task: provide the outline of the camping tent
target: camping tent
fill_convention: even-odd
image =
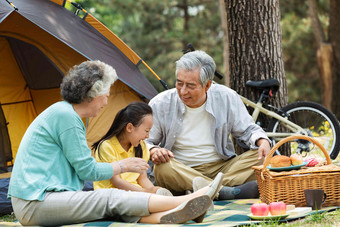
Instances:
[[[138,65],[145,62],[121,40],[90,14],[80,8],[84,12],[81,17],[64,8],[66,4],[71,5],[64,0],[14,0],[10,1],[0,0],[0,101],[6,120],[12,151],[11,156],[15,157],[21,139],[28,126],[40,112],[53,103],[61,99],[59,86],[62,79],[71,67],[85,60],[100,60],[112,66],[116,69],[119,79],[111,88],[111,94],[108,104],[96,118],[84,119],[84,122],[87,126],[87,135],[88,143],[91,144],[107,131],[117,111],[131,102],[137,100],[149,100],[158,93],[140,71]],[[0,162],[8,166],[9,156],[1,155]]]

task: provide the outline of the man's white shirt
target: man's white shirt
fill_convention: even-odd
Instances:
[[[175,139],[175,142],[172,150],[174,153],[177,160],[190,167],[218,161],[221,160],[216,151],[214,143],[214,132],[211,131],[211,124],[209,114],[206,110],[206,102],[203,105],[197,108],[191,108],[185,105],[185,112],[183,116],[183,125],[178,135]]]

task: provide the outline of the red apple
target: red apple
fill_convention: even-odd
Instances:
[[[286,204],[283,202],[273,202],[269,204],[269,210],[272,216],[277,215],[282,215],[286,214]]]
[[[309,163],[305,166],[309,167],[313,167],[317,165],[318,164],[319,164],[318,160],[316,158],[310,157],[309,158],[305,158],[304,161]]]
[[[255,216],[267,216],[269,213],[269,206],[265,203],[254,203],[251,207],[251,213]]]

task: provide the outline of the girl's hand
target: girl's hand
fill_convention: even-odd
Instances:
[[[134,158],[127,158],[119,161],[119,163],[117,162],[118,166],[120,162],[121,172],[130,172],[143,173],[143,172],[148,170],[149,169],[149,165],[147,163],[144,159],[138,158],[132,157]]]

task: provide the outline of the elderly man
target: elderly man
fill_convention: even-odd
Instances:
[[[165,91],[153,98],[149,103],[154,113],[154,125],[147,140],[150,151],[151,160],[155,164],[154,171],[157,184],[174,192],[182,193],[187,190],[196,190],[210,183],[219,171],[224,173],[222,187],[217,198],[219,199],[257,198],[259,194],[252,166],[261,164],[262,158],[267,156],[270,150],[270,142],[262,128],[256,125],[236,92],[222,85],[212,84],[216,66],[214,61],[209,55],[202,51],[193,51],[182,56],[176,63],[176,88]],[[250,150],[238,156],[235,153],[230,134],[233,138],[240,139],[250,146]]]

